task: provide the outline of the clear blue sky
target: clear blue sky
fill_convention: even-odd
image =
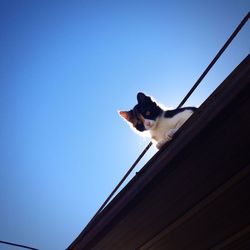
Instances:
[[[131,108],[135,104],[137,91],[145,91],[167,106],[176,107],[181,100],[209,63],[250,8],[249,1],[242,0],[180,1],[176,0],[126,1],[56,1],[0,0],[0,155],[0,240],[15,242],[47,250],[56,250],[65,249],[81,231],[149,141],[141,138],[118,116],[117,110]],[[190,99],[186,105],[199,106],[228,74],[246,57],[250,50],[250,28],[249,21],[242,31]],[[138,167],[136,171],[156,152],[152,148],[148,155]],[[0,244],[0,249],[14,249]]]

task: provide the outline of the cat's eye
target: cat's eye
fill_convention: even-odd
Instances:
[[[150,111],[146,111],[146,115],[148,116],[152,113]]]

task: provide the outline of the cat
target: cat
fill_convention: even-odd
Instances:
[[[140,132],[149,131],[151,138],[157,149],[160,149],[166,142],[171,140],[176,132],[186,121],[193,113],[197,108],[195,107],[189,107],[179,108],[171,110],[164,110],[155,102],[154,102],[150,96],[148,96],[141,92],[137,93],[137,99],[138,103],[132,110],[126,111],[119,111],[120,116],[126,120],[133,128]]]

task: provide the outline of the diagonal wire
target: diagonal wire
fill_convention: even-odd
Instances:
[[[223,46],[219,51],[211,62],[207,67],[199,78],[195,83],[193,86],[178,106],[177,108],[180,108],[187,100],[207,74],[209,71],[213,66],[226,49],[245,24],[248,20],[250,16],[250,15],[249,11],[248,14],[244,17],[240,23],[231,35]]]
[[[23,245],[9,242],[5,241],[1,241],[0,239],[0,243],[2,244],[9,245],[22,248],[34,250],[38,250],[39,249],[35,248]]]

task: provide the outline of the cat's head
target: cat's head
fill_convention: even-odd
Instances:
[[[122,117],[132,125],[132,127],[136,128],[138,131],[143,132],[143,131],[152,129],[155,126],[156,120],[162,112],[162,109],[150,98],[152,97],[146,96],[143,92],[142,94],[141,92],[137,94],[137,99],[138,103],[132,110],[128,111],[121,111],[119,112]]]

